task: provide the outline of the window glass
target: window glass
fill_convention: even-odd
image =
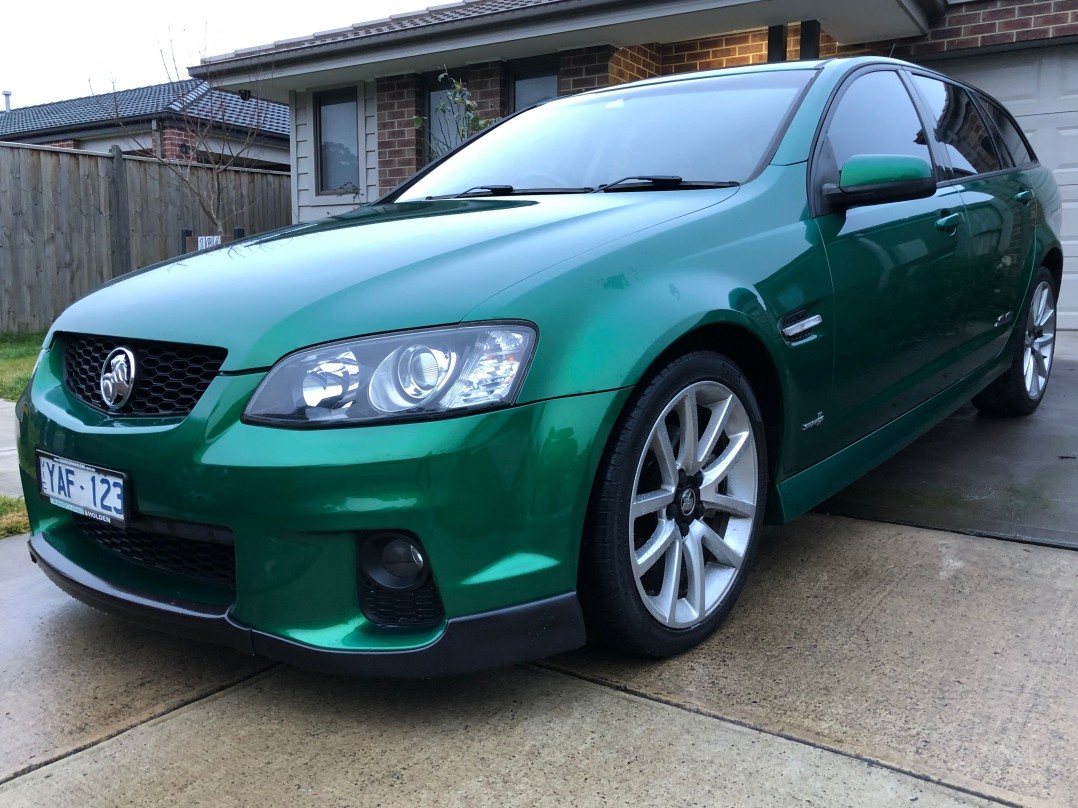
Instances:
[[[1001,136],[1004,145],[1016,165],[1020,166],[1035,162],[1035,158],[1028,146],[1025,139],[1010,116],[995,102],[983,96],[978,96],[994,122]]]
[[[560,98],[509,119],[475,140],[417,182],[400,197],[400,201],[457,194],[482,185],[509,185],[516,189],[592,188],[626,178],[647,175],[675,175],[691,181],[747,181],[764,157],[781,125],[813,74],[811,70],[778,70],[771,72],[702,78]]]
[[[358,103],[355,91],[348,91],[343,93],[326,94],[318,96],[317,109],[318,141],[319,193],[338,193],[342,191],[359,190],[358,123]]]
[[[540,102],[555,98],[557,94],[557,73],[545,74],[519,78],[514,81],[514,104],[513,111],[518,111],[532,106]]]
[[[928,105],[933,118],[934,136],[948,154],[951,165],[951,176],[957,178],[997,171],[1003,167],[997,154],[991,133],[973,99],[965,89],[950,83],[919,75],[914,77],[915,83]]]
[[[835,182],[840,169],[851,156],[876,154],[916,156],[931,164],[931,156],[917,112],[907,91],[898,75],[891,71],[877,71],[856,78],[840,98],[837,111],[829,124],[821,158],[825,182]]]
[[[435,160],[460,145],[467,136],[466,110],[459,104],[454,104],[448,88],[430,90],[428,97],[429,123],[427,128],[429,155],[431,160]]]

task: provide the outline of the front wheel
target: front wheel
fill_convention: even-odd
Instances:
[[[766,450],[762,419],[751,389],[740,369],[716,353],[697,352],[676,359],[649,379],[630,403],[614,431],[601,465],[584,545],[580,593],[591,637],[619,649],[653,657],[669,656],[691,648],[715,630],[729,612],[741,591],[759,536],[766,493]]]
[[[1033,289],[1025,315],[1025,322],[1010,367],[972,400],[973,404],[982,412],[988,415],[1011,416],[1028,415],[1038,407],[1042,399],[1050,376],[1054,355],[1056,324],[1056,283],[1047,268],[1041,267],[1033,280]]]

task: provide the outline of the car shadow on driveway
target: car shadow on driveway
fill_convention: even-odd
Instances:
[[[1078,332],[1060,332],[1051,378],[1043,402],[1036,412],[1024,418],[994,418],[982,416],[969,404],[901,452],[817,508],[818,512],[1073,548],[1078,548],[1078,409]]]

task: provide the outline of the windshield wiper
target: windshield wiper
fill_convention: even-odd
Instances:
[[[597,189],[590,187],[558,187],[536,188],[516,188],[510,185],[480,185],[468,189],[462,192],[444,197],[430,197],[434,198],[465,198],[475,196],[497,196],[520,195],[556,194],[571,194],[590,193]]]
[[[479,185],[470,188],[457,194],[454,194],[452,198],[459,198],[474,195],[509,195],[515,192],[512,185]]]
[[[674,175],[641,175],[623,177],[613,182],[600,185],[596,190],[602,192],[614,192],[648,190],[666,190],[677,189],[681,190],[707,188],[725,188],[738,187],[740,183],[733,181],[684,180],[682,177]]]

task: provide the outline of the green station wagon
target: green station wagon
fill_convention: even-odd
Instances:
[[[895,60],[861,58],[760,66],[650,80],[552,101],[494,125],[373,204],[323,222],[300,225],[133,273],[78,301],[55,322],[17,410],[20,466],[32,527],[30,554],[55,584],[94,607],[150,626],[317,669],[373,675],[430,676],[517,662],[597,642],[656,658],[687,650],[716,630],[742,590],[764,522],[787,522],[851,482],[970,400],[991,415],[1029,414],[1040,404],[1051,369],[1062,262],[1059,193],[1008,112],[978,90]]]

